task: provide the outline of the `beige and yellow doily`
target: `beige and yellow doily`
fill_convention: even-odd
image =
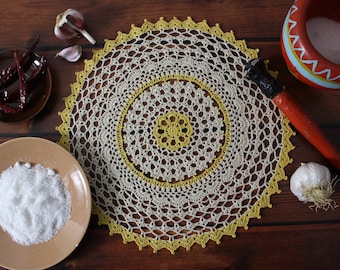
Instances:
[[[72,94],[65,99],[66,108],[61,114],[62,124],[57,127],[62,136],[59,143],[71,152],[83,167],[90,183],[95,213],[99,216],[100,223],[108,225],[111,234],[121,233],[124,242],[135,242],[141,249],[149,245],[155,251],[165,248],[173,253],[179,246],[188,249],[195,243],[205,246],[210,239],[219,242],[223,235],[236,236],[237,227],[247,228],[250,218],[260,218],[260,208],[271,207],[270,195],[279,192],[278,182],[285,178],[284,167],[291,162],[288,153],[294,148],[289,139],[293,134],[287,120],[268,98],[264,97],[255,84],[245,78],[244,65],[248,60],[257,56],[257,50],[249,49],[244,41],[237,41],[232,32],[224,33],[218,25],[211,27],[204,21],[197,23],[190,18],[182,21],[175,18],[168,22],[162,18],[154,24],[146,20],[141,27],[133,26],[127,35],[119,32],[115,40],[106,40],[103,49],[95,51],[91,60],[85,60],[85,69],[76,74],[77,81],[71,85]]]

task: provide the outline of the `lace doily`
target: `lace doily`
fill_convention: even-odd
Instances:
[[[116,40],[106,40],[104,48],[93,52],[93,58],[85,61],[85,71],[76,73],[77,81],[71,85],[72,94],[65,99],[66,109],[60,114],[63,122],[58,128],[62,136],[59,143],[72,152],[86,172],[89,180],[95,206],[94,213],[98,214],[100,222],[108,225],[111,234],[118,233],[122,235],[124,243],[133,241],[141,248],[150,246],[156,251],[165,247],[173,253],[179,246],[188,249],[197,242],[204,247],[209,240],[219,241],[223,235],[236,236],[237,227],[247,228],[249,218],[260,218],[260,208],[271,207],[270,196],[279,191],[277,182],[285,178],[284,167],[292,161],[287,154],[294,148],[289,139],[293,134],[286,119],[268,98],[264,97],[259,88],[244,77],[244,65],[251,58],[257,57],[257,50],[248,49],[245,42],[236,40],[232,32],[224,33],[218,25],[211,27],[204,21],[196,23],[190,18],[182,22],[176,18],[167,23],[162,18],[154,24],[146,20],[141,27],[133,26],[128,34],[118,33]]]

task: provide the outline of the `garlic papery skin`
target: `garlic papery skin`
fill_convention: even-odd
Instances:
[[[331,179],[331,175],[330,171],[327,167],[317,163],[313,162],[306,163],[302,163],[296,170],[292,175],[290,181],[290,189],[293,194],[301,201],[307,203],[312,203],[311,208],[315,208],[315,210],[322,209],[326,211],[330,208],[334,209],[337,205],[330,197],[334,192],[333,186],[334,180]]]
[[[67,9],[66,11],[56,16],[56,23],[54,29],[54,33],[57,38],[64,40],[71,39],[76,37],[80,37],[80,35],[84,36],[93,46],[96,42],[92,36],[85,30],[84,16],[78,11],[74,9]]]
[[[79,60],[82,54],[82,49],[80,45],[76,45],[72,46],[65,48],[57,53],[55,56],[56,57],[61,57],[68,61],[69,62],[75,62]]]

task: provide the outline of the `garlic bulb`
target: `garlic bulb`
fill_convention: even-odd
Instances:
[[[312,162],[307,163],[302,163],[300,167],[296,169],[296,170],[291,177],[290,182],[290,189],[293,194],[301,201],[306,203],[308,202],[312,203],[311,208],[315,207],[316,211],[320,208],[326,210],[330,208],[334,209],[338,205],[329,197],[334,193],[333,184],[334,182],[331,178],[330,172],[328,168],[320,164]]]
[[[93,46],[96,42],[92,36],[85,30],[84,16],[78,11],[74,9],[67,9],[66,11],[56,16],[56,23],[54,29],[54,33],[57,38],[65,40],[66,39],[71,39],[76,37],[80,37],[80,35],[84,36]]]
[[[70,62],[75,62],[79,60],[82,54],[82,49],[80,45],[75,45],[73,46],[72,46],[65,48],[57,53],[56,56],[57,57],[61,57]]]

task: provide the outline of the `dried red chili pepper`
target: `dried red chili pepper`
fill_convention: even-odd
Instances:
[[[29,76],[27,80],[26,79],[27,89],[27,94],[29,94],[33,89],[36,82],[39,77],[45,73],[47,67],[47,63],[46,59],[43,55],[40,59],[35,59],[31,65],[33,70],[30,74],[25,73],[27,77],[27,75]],[[20,98],[20,86],[10,89],[4,89],[0,91],[0,101],[7,103],[11,103],[18,102]],[[38,65],[37,63],[36,65],[35,61],[39,61]]]
[[[16,79],[17,69],[17,65],[18,64],[14,63],[8,67],[4,69],[0,72],[0,88],[2,88],[4,87],[15,80]],[[21,57],[19,61],[21,67],[25,65],[25,64],[29,59],[31,55],[35,49],[40,39],[40,35],[38,35],[35,41],[29,48],[29,49],[24,52]]]
[[[15,108],[6,104],[2,102],[0,102],[0,109],[4,111],[6,113],[16,113],[22,110],[23,109],[25,104],[26,104],[27,86],[24,75],[24,73],[20,64],[20,62],[19,58],[17,54],[17,50],[14,50],[14,58],[16,65],[18,75],[19,79],[20,87],[19,93],[20,91],[20,98],[19,105]]]

